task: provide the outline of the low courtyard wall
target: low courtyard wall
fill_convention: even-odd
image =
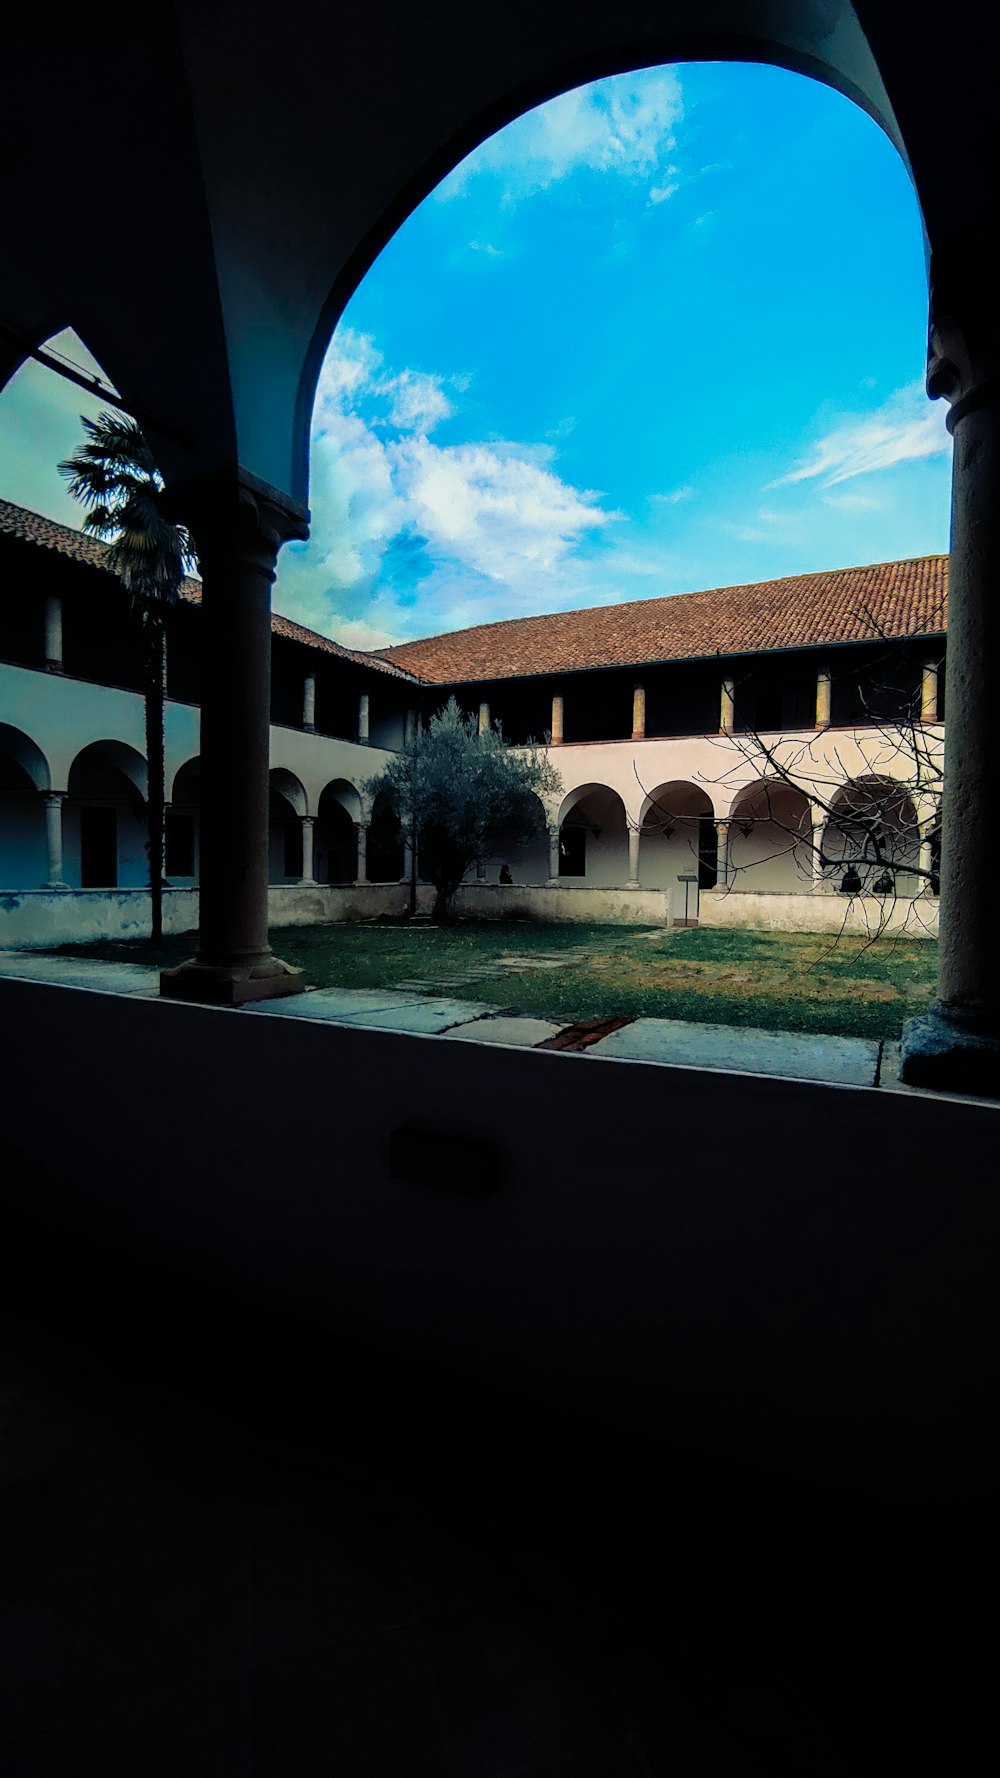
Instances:
[[[0,948],[40,948],[61,944],[148,937],[150,925],[150,900],[148,890],[95,890],[40,890],[0,893]],[[347,886],[273,886],[269,892],[269,922],[273,927],[362,921],[383,915],[402,916],[408,907],[408,886],[401,884]],[[163,926],[166,934],[195,933],[198,925],[198,890],[190,888],[163,890]],[[422,902],[432,892],[421,891]]]
[[[703,891],[700,897],[699,924],[705,927],[862,934],[882,933],[917,938],[938,937],[938,899],[849,897],[835,893],[807,894],[787,894],[742,890]]]
[[[715,890],[700,893],[698,923],[705,927],[863,934],[879,932],[916,937],[937,937],[939,904],[934,900],[884,902],[878,898]],[[648,926],[669,925],[675,912],[683,914],[683,890],[476,884],[460,888],[453,904],[458,917],[479,920],[524,919],[575,923]],[[60,944],[147,937],[151,918],[148,890],[106,890],[34,891],[0,893],[0,948],[37,948]],[[272,886],[269,892],[270,927],[361,922],[383,916],[403,918],[410,902],[407,884]],[[163,896],[164,932],[177,935],[198,930],[198,890],[166,889]],[[418,889],[418,908],[424,914],[431,912],[435,892],[424,883]]]

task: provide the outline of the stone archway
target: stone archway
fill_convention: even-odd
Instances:
[[[136,749],[118,740],[100,740],[82,749],[70,767],[65,815],[65,871],[67,883],[76,888],[123,889],[148,887],[149,875],[146,816],[147,768],[145,759]]]

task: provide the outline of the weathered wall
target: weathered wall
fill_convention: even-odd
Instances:
[[[938,936],[938,899],[922,898],[917,900],[868,897],[851,898],[835,893],[805,894],[784,894],[731,889],[702,892],[700,899],[700,924],[704,926],[799,931],[868,933],[883,932],[918,938]]]
[[[5,1193],[15,1206],[118,1247],[221,1283],[408,1358],[430,1361],[697,1454],[881,1507],[897,1525],[930,1518],[954,1536],[970,1536],[970,1515],[993,1512],[1000,1462],[984,1407],[1000,1393],[1000,1308],[994,1255],[1000,1232],[995,1166],[1000,1108],[947,1096],[837,1086],[344,1028],[287,1015],[224,1010],[0,978],[0,1018],[18,1036],[6,1059]],[[435,1183],[417,1183],[391,1166],[390,1134],[413,1129],[441,1140]],[[471,1159],[447,1146],[455,1138],[491,1145],[500,1171],[496,1196],[464,1196]],[[180,1094],[185,1107],[162,1142],[149,1139]],[[294,1101],[294,1143],[288,1142],[287,1083],[303,1084]],[[738,1132],[734,1144],[705,1148],[713,1133]],[[377,1115],[359,1115],[377,1083]],[[53,1108],[73,1141],[53,1136]],[[647,1141],[651,1116],[668,1140]]]
[[[527,918],[536,920],[618,924],[662,925],[669,919],[668,900],[664,892],[578,886],[567,883],[555,887],[488,884],[462,886],[455,898],[455,910],[462,917],[482,919]]]
[[[148,937],[151,910],[147,890],[100,890],[64,892],[36,891],[0,894],[0,948],[40,948],[56,944]],[[269,923],[276,926],[362,921],[384,915],[402,916],[409,904],[406,885],[366,885],[346,888],[292,885],[272,887],[269,894]],[[165,889],[163,897],[164,931],[169,934],[195,933],[198,922],[198,894],[196,889]],[[429,906],[432,890],[420,890],[420,905]]]

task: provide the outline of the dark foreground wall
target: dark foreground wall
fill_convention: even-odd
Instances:
[[[430,1361],[654,1439],[661,1446],[821,1490],[960,1539],[984,1534],[998,1473],[993,1407],[1000,1384],[1000,1313],[994,1275],[1000,1211],[995,1165],[1000,1108],[941,1098],[481,1046],[1,980],[0,1015],[9,1038],[4,1079],[7,1194],[13,1207],[264,1301],[407,1358]],[[396,1141],[393,1177],[391,1136],[401,1130],[487,1144],[487,1150]],[[499,1189],[483,1197],[462,1189],[488,1183],[494,1165]]]

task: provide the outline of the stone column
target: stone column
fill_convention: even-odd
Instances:
[[[403,844],[403,856],[404,860],[403,871],[400,882],[404,884],[410,884],[412,875],[412,848],[410,840],[404,837]]]
[[[67,793],[62,791],[42,792],[45,809],[47,852],[47,880],[44,887],[53,891],[67,888],[63,878],[62,809]]]
[[[948,425],[954,439],[948,641],[946,668],[947,725],[942,838],[938,996],[927,1015],[904,1026],[902,1074],[908,1082],[1000,1097],[1000,927],[996,907],[1000,849],[1000,828],[992,810],[1000,775],[1000,729],[995,706],[995,688],[1000,667],[1000,395],[1000,352],[985,242],[964,267],[946,261],[934,267],[928,394],[949,400]]]
[[[921,701],[920,718],[923,723],[936,723],[938,719],[938,692],[939,664],[935,659],[923,662],[921,684]]]
[[[640,887],[639,870],[640,848],[640,828],[630,826],[628,832],[629,858],[629,874],[627,887],[636,889]]]
[[[478,884],[485,884],[487,879],[486,870],[486,861],[483,857],[476,860],[476,880]]]
[[[815,706],[815,728],[820,729],[829,727],[831,722],[832,680],[829,669],[821,669],[817,672]]]
[[[302,975],[274,957],[267,941],[271,592],[278,552],[284,541],[308,536],[308,513],[293,501],[242,470],[233,469],[173,488],[168,499],[168,515],[186,521],[196,539],[203,577],[201,617],[203,660],[200,763],[201,795],[200,925],[197,957],[161,975],[161,993],[169,997],[230,1005],[302,991]]]
[[[825,893],[827,881],[822,862],[822,847],[828,819],[826,812],[813,805],[811,812],[811,893]]]
[[[639,741],[645,739],[646,709],[646,698],[644,685],[636,684],[633,691],[632,740]]]
[[[359,697],[357,731],[357,739],[360,744],[365,745],[369,744],[369,723],[370,701],[368,692],[362,692]]]
[[[556,746],[563,744],[563,723],[564,709],[563,694],[553,694],[552,702],[551,745]]]
[[[360,822],[354,822],[357,842],[357,865],[356,884],[361,885],[367,884],[367,839],[368,829],[367,824]]]
[[[63,649],[62,598],[57,595],[48,595],[45,600],[44,615],[44,643],[45,665],[47,670],[59,672],[63,671]]]
[[[729,872],[729,845],[730,823],[729,819],[723,819],[716,822],[717,838],[717,887],[728,888]]]
[[[309,673],[304,676],[303,687],[303,706],[302,725],[304,730],[311,733],[315,732],[315,704],[316,682],[315,673]]]
[[[479,706],[478,719],[478,733],[482,734],[486,732],[490,729],[490,707],[489,703],[485,701],[481,701]]]
[[[560,854],[559,849],[560,829],[558,824],[553,824],[548,827],[549,845],[549,881],[550,885],[559,881],[559,872]]]
[[[302,875],[301,880],[304,885],[311,885],[315,883],[314,856],[315,817],[303,815],[300,819],[302,830]]]
[[[728,677],[722,680],[720,702],[720,732],[729,734],[733,732],[735,724],[735,685],[733,679]]]

